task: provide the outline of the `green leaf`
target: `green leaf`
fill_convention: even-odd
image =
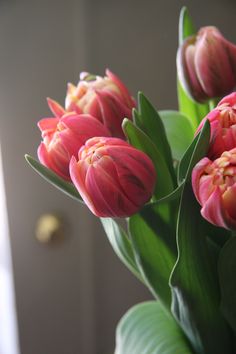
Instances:
[[[163,309],[158,302],[151,302],[151,301],[136,305],[127,312],[119,322],[116,333],[116,345],[115,354],[189,354],[193,353],[181,329],[170,315],[165,311]]]
[[[195,130],[199,124],[202,119],[207,115],[209,111],[209,107],[207,103],[203,104],[198,103],[191,98],[189,96],[184,89],[178,78],[177,80],[177,87],[179,107],[180,112],[186,115]],[[195,34],[195,29],[186,7],[183,7],[181,10],[179,20],[179,46],[181,46],[186,38],[190,36]]]
[[[147,98],[146,98],[142,92],[139,92],[138,97],[138,102],[139,110],[138,114],[134,112],[134,116],[136,124],[151,140],[156,146],[158,150],[165,160],[168,167],[174,183],[176,178],[173,167],[173,161],[170,146],[167,139],[165,128],[161,119],[158,113]]]
[[[200,214],[200,208],[192,192],[191,184],[186,183],[183,191],[179,213],[177,231],[178,257],[170,279],[170,283],[172,288],[172,311],[182,327],[197,353],[202,354],[232,354],[232,351],[229,331],[219,309],[220,297],[216,267],[214,267],[214,259],[208,248],[205,235],[205,223]]]
[[[177,160],[181,159],[184,153],[190,144],[192,140],[194,135],[194,131],[192,126],[187,117],[178,111],[173,111],[168,110],[164,111],[159,111],[160,118],[161,118],[165,128],[167,135],[168,140],[171,147],[173,158]]]
[[[138,213],[130,217],[129,222],[129,231],[137,265],[150,290],[155,297],[160,299],[167,308],[170,308],[171,298],[171,291],[168,283],[170,275],[177,257],[175,239],[175,232],[169,225],[169,214],[166,205],[149,204]],[[174,218],[172,221],[174,225]]]
[[[143,280],[137,267],[132,248],[131,243],[124,230],[111,218],[100,218],[101,222],[103,226],[109,241],[113,249],[119,258],[136,277],[143,282]]]
[[[210,138],[210,124],[208,120],[207,119],[203,127],[196,137],[195,137],[193,141],[185,153],[183,157],[180,162],[178,170],[178,180],[180,184],[184,178],[187,181],[191,176],[192,169],[200,159],[206,156],[208,149]]]
[[[181,184],[172,192],[164,197],[160,199],[156,202],[155,202],[151,204],[156,204],[167,203],[171,202],[175,200],[179,197],[180,197],[181,193],[185,183],[185,180],[183,180]],[[146,207],[145,205],[144,208]]]
[[[168,168],[166,162],[161,154],[157,149],[157,148],[145,133],[137,127],[128,119],[124,119],[122,126],[125,133],[131,145],[144,152],[150,157],[154,164],[157,175],[157,182],[154,194],[157,199],[161,198],[173,191],[173,184],[171,176]]]
[[[67,182],[56,174],[51,170],[46,167],[32,157],[28,155],[25,155],[25,158],[29,165],[42,177],[48,182],[67,195],[72,198],[80,202],[84,202],[83,201],[80,195],[72,183]]]
[[[219,258],[218,268],[219,270],[219,276],[221,292],[221,309],[223,314],[234,331],[236,332],[236,283],[235,279],[236,271],[236,236],[232,236],[224,246],[221,251]]]
[[[180,13],[179,22],[179,45],[181,45],[183,43],[184,39],[196,33],[196,31],[194,27],[194,25],[189,15],[187,8],[185,6],[181,9]]]
[[[178,78],[178,80],[177,87],[179,111],[187,117],[194,130],[196,130],[201,121],[209,112],[209,107],[207,103],[205,104],[198,103],[191,98],[186,92],[182,86]]]
[[[133,121],[136,126],[139,127],[141,126],[141,121],[142,123],[140,115],[136,108],[133,108],[132,113]]]

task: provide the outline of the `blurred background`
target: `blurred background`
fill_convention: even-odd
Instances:
[[[196,1],[142,0],[0,0],[0,134],[11,247],[20,354],[110,354],[114,351],[115,328],[122,315],[134,304],[152,297],[147,290],[125,269],[111,249],[99,221],[83,206],[65,196],[41,179],[24,161],[24,154],[28,153],[35,157],[40,138],[36,124],[39,119],[50,115],[45,98],[49,96],[63,104],[67,82],[77,83],[80,71],[88,71],[102,75],[107,67],[119,76],[135,96],[141,89],[159,109],[177,109],[175,59],[178,37],[178,18],[181,7],[186,4],[198,28],[205,25],[216,25],[228,39],[236,43],[235,21],[236,17],[236,0],[200,0]],[[57,213],[64,220],[64,238],[42,244],[35,237],[36,224],[41,216],[48,213]],[[2,350],[0,354],[16,354],[12,348],[9,352]],[[4,284],[0,283],[0,290],[2,294]],[[0,313],[0,322],[4,319]]]

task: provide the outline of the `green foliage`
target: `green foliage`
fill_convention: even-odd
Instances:
[[[194,133],[193,127],[186,116],[179,112],[170,110],[163,111],[159,111],[160,118],[161,118],[164,125],[168,140],[171,147],[173,158],[176,160],[180,160],[193,139]]]
[[[187,180],[186,181],[191,178],[191,173],[193,168],[199,160],[205,156],[206,156],[208,149],[210,138],[210,124],[208,120],[207,119],[202,129],[194,139],[193,141],[186,151],[180,162],[178,169],[178,180],[180,184],[183,180]]]
[[[157,199],[161,198],[167,194],[173,191],[173,187],[174,189],[172,178],[166,162],[163,156],[149,137],[140,129],[136,126],[128,119],[124,119],[123,124],[123,129],[128,139],[130,144],[142,151],[146,153],[152,160],[156,170],[157,176],[157,182],[154,194]]]
[[[195,353],[191,349],[181,329],[174,320],[162,307],[158,302],[151,301],[136,305],[127,312],[120,321],[117,328],[116,337],[116,347],[115,354],[191,354]]]
[[[221,296],[221,306],[222,312],[230,325],[236,334],[236,274],[236,236],[232,236],[224,246],[221,251],[219,258],[219,265],[218,263],[220,286],[222,298]]]
[[[81,197],[80,195],[72,183],[67,182],[63,179],[61,178],[51,170],[46,167],[32,157],[28,155],[25,155],[25,158],[29,165],[42,177],[48,182],[67,195],[72,198],[80,202],[83,202]]]
[[[165,204],[154,203],[147,206],[138,213],[130,217],[129,224],[129,231],[137,264],[141,273],[153,295],[161,300],[164,305],[168,308],[170,308],[171,298],[170,288],[168,282],[171,272],[177,257],[175,241],[175,234],[174,227],[170,228],[169,221],[168,209]]]
[[[113,249],[119,258],[127,267],[139,280],[143,281],[142,277],[136,265],[136,262],[134,257],[134,253],[132,248],[131,243],[125,232],[122,228],[123,227],[119,226],[117,222],[111,218],[100,218],[101,222],[103,226],[109,241]]]
[[[200,354],[214,354],[231,353],[231,346],[228,329],[222,316],[219,310],[220,297],[217,280],[216,270],[213,266],[213,261],[212,256],[208,248],[204,231],[204,222],[200,214],[200,209],[192,192],[191,186],[187,183],[184,189],[181,202],[178,220],[177,233],[178,253],[178,259],[171,276],[170,283],[172,287],[172,293],[173,297],[172,308],[173,313],[178,320],[192,344],[196,352]]]
[[[175,174],[173,168],[173,161],[170,146],[167,137],[164,125],[156,109],[152,105],[148,99],[146,98],[142,92],[139,92],[138,97],[138,112],[134,111],[134,119],[136,126],[140,128],[151,140],[155,144],[157,149],[163,157],[167,165],[174,182],[175,182]]]

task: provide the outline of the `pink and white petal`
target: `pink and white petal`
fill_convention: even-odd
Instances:
[[[108,78],[112,80],[119,89],[129,108],[131,108],[136,107],[136,103],[134,99],[131,96],[127,88],[126,87],[118,77],[108,69],[107,68],[105,72]]]
[[[51,118],[44,118],[40,120],[37,124],[42,133],[49,134],[53,133],[57,128],[57,123],[58,125],[59,119],[57,118],[53,118],[53,117]]]
[[[222,197],[223,199],[223,204],[227,214],[229,218],[229,223],[235,230],[236,226],[236,184],[235,184],[229,188],[228,189],[223,195]]]
[[[95,215],[99,216],[98,213],[99,213],[96,209],[91,198],[86,188],[85,187],[85,182],[87,173],[91,165],[90,165],[84,160],[77,162],[76,157],[72,156],[69,167],[70,172],[70,176],[73,183],[84,201],[88,207]]]
[[[200,187],[200,179],[204,172],[207,166],[211,164],[213,162],[206,157],[205,157],[199,161],[195,166],[192,171],[192,185],[193,191],[197,200],[201,205],[201,199],[199,187]]]
[[[58,175],[64,179],[70,181],[70,178],[68,170],[68,163],[60,163],[57,158],[53,153],[49,153],[44,143],[42,142],[39,146],[37,152],[39,160],[43,165],[52,170]]]
[[[201,213],[203,217],[211,223],[217,226],[219,226],[224,228],[229,229],[229,227],[227,223],[227,218],[225,212],[225,210],[223,204],[221,192],[219,187],[216,187],[215,191],[213,192],[207,201],[203,206],[201,210]]]
[[[232,92],[232,93],[228,95],[221,99],[221,100],[218,104],[217,106],[221,106],[223,104],[228,104],[230,106],[234,106],[236,103],[236,92]]]
[[[51,111],[55,116],[55,117],[60,118],[65,114],[65,110],[59,103],[54,100],[50,99],[52,98],[47,98],[47,102],[49,107]]]

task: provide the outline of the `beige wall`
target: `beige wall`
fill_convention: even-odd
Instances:
[[[105,67],[109,67],[122,78],[134,94],[140,89],[151,98],[158,108],[176,108],[175,83],[175,55],[177,44],[178,13],[183,4],[188,5],[197,25],[214,24],[221,28],[225,35],[236,43],[236,34],[234,28],[236,8],[235,0],[187,1],[175,1],[171,0],[149,1],[129,0],[123,1],[101,0],[39,0],[11,0],[0,2],[0,131],[9,215],[21,348],[23,354],[109,354],[113,350],[115,324],[128,307],[149,297],[148,293],[120,263],[111,249],[99,223],[87,210],[51,187],[33,172],[24,162],[23,155],[27,152],[35,156],[40,137],[36,124],[38,119],[49,114],[44,97],[49,96],[63,102],[67,81],[77,82],[79,71],[86,70],[102,74]],[[62,244],[43,246],[36,241],[34,235],[35,224],[41,213],[57,211],[67,219],[69,226],[66,240]]]

